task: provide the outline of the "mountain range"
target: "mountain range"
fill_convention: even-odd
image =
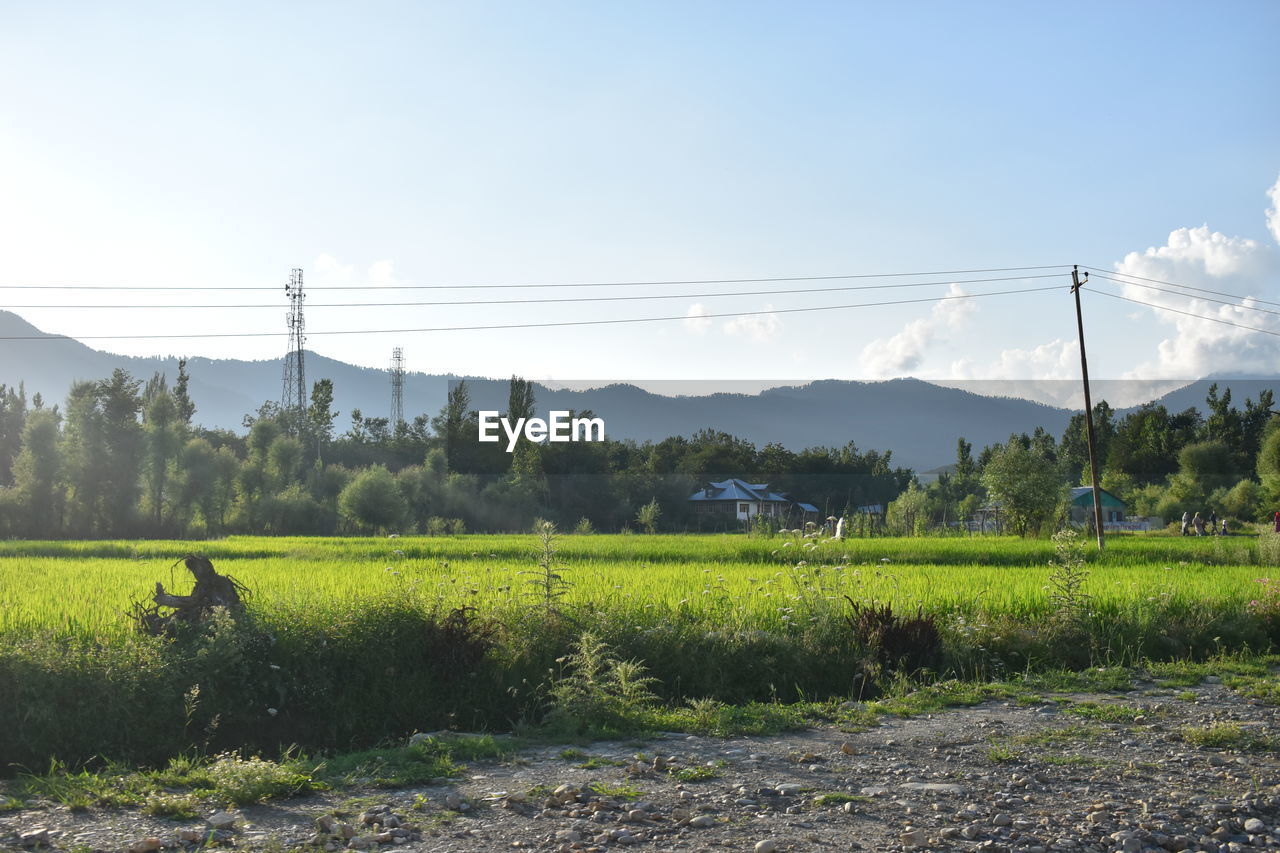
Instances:
[[[953,462],[957,437],[964,437],[977,448],[1005,440],[1013,432],[1031,432],[1038,426],[1060,437],[1073,411],[1017,397],[984,395],[911,378],[882,381],[823,380],[771,388],[758,393],[658,394],[625,383],[580,390],[553,389],[535,384],[537,410],[589,410],[605,420],[608,437],[641,441],[691,434],[705,428],[719,429],[762,446],[773,441],[794,450],[815,446],[842,446],[851,441],[862,450],[892,450],[894,464],[924,471]],[[15,313],[0,310],[0,383],[12,386],[23,383],[29,398],[38,392],[49,405],[62,402],[73,381],[103,379],[119,366],[141,380],[161,371],[172,383],[177,374],[177,358],[128,357],[95,350],[77,341],[41,332]],[[194,420],[204,426],[242,431],[242,419],[266,401],[281,399],[282,360],[254,361],[188,358],[189,393],[197,408]],[[391,384],[387,371],[356,366],[308,352],[304,359],[308,384],[324,377],[333,381],[339,431],[346,430],[353,408],[370,418],[388,416],[391,406]],[[1265,389],[1280,388],[1280,377],[1203,379],[1191,382],[1157,399],[1173,412],[1196,405],[1203,413],[1205,394],[1212,381],[1232,388],[1236,406]],[[435,415],[444,404],[450,383],[464,377],[407,373],[403,382],[404,416]],[[508,380],[467,377],[473,409],[506,409]]]

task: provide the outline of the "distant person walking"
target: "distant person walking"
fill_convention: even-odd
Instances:
[[[1218,529],[1216,510],[1211,510],[1208,527],[1210,535],[1216,534]]]
[[[1280,533],[1280,511],[1275,513],[1274,524],[1274,530],[1276,533]]]
[[[1181,521],[1181,535],[1185,536],[1189,535],[1190,515],[1189,511],[1184,511]],[[1280,512],[1277,512],[1276,516],[1277,520],[1276,522],[1277,532],[1280,532]]]
[[[1192,520],[1193,527],[1194,527],[1196,536],[1205,536],[1205,521],[1197,510]]]
[[[1221,528],[1220,535],[1224,536],[1228,535],[1227,525],[1227,521],[1225,517],[1221,520]]]

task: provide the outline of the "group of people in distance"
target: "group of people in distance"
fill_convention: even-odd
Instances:
[[[1225,518],[1221,520],[1220,525],[1215,511],[1211,511],[1208,520],[1204,519],[1198,511],[1192,516],[1189,512],[1184,511],[1181,522],[1181,532],[1182,536],[1193,535],[1197,536],[1214,535],[1227,535],[1227,522]],[[1280,513],[1277,513],[1277,530],[1280,531]]]

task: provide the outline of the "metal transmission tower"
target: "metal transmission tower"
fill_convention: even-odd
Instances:
[[[290,302],[290,310],[287,316],[290,338],[288,351],[285,355],[281,407],[284,412],[296,412],[300,417],[305,414],[307,406],[304,360],[304,313],[303,270],[294,267],[289,283],[284,286]]]
[[[404,361],[402,348],[396,346],[393,350],[390,369],[390,374],[392,393],[391,426],[393,433],[398,426],[404,422],[403,397]]]

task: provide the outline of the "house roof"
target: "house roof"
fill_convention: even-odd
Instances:
[[[788,498],[780,494],[769,491],[768,484],[751,484],[735,477],[721,482],[710,484],[708,488],[699,491],[689,497],[689,501],[753,501],[791,503]]]
[[[806,503],[798,503],[797,506],[803,511],[807,513],[817,513],[818,511],[817,507],[813,505]]]
[[[1085,505],[1092,505],[1092,487],[1086,486],[1070,488],[1070,500],[1072,504]],[[1101,504],[1113,506],[1127,506],[1124,502],[1106,490],[1100,489]]]

